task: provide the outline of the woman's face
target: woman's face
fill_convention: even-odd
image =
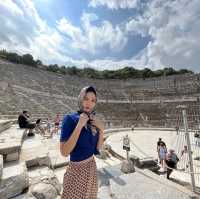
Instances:
[[[82,103],[83,109],[85,112],[91,112],[94,108],[96,104],[96,95],[92,92],[87,92],[84,98]]]

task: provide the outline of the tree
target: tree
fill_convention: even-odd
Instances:
[[[193,74],[193,72],[187,69],[181,69],[177,72],[180,74],[184,74],[188,73]]]
[[[32,55],[28,54],[24,54],[22,57],[22,64],[33,66],[36,66],[36,62],[34,60]]]
[[[164,73],[163,72],[164,76],[167,76],[177,74],[177,71],[175,70],[171,67],[167,68],[165,68],[163,69]]]
[[[21,63],[21,56],[20,56],[16,53],[8,53],[6,56],[7,60],[11,61],[9,62],[17,63]]]
[[[87,77],[93,78],[97,78],[98,76],[97,71],[94,69],[87,67],[88,68],[84,68],[82,71],[83,75]]]
[[[61,66],[59,69],[60,73],[65,75],[66,73],[66,67],[65,66]]]
[[[147,78],[152,77],[154,76],[153,72],[148,68],[146,68],[141,71],[141,72],[143,79]]]
[[[77,69],[76,66],[71,66],[73,67],[68,67],[66,68],[66,72],[70,75],[80,75],[81,71],[80,73],[81,69]]]
[[[41,60],[34,60],[32,55],[30,54],[26,54],[22,56],[21,56],[16,53],[8,52],[4,49],[0,51],[0,58],[2,58],[15,63],[28,65],[36,67],[42,65],[42,69],[58,73],[65,74],[81,76],[92,78],[111,79],[118,79],[139,78],[144,78],[142,79],[153,77],[167,76],[171,75],[180,74],[193,74],[193,72],[187,69],[181,69],[178,71],[174,69],[171,67],[166,67],[166,68],[154,71],[148,68],[145,68],[141,70],[136,69],[130,66],[127,66],[121,69],[115,70],[107,70],[99,71],[89,67],[82,69],[77,68],[76,66],[68,67],[62,66],[60,67],[56,64],[52,64],[48,66],[47,65],[43,65]]]
[[[4,49],[2,50],[0,50],[0,55],[2,58],[6,58],[7,54],[8,54],[6,50]]]
[[[48,71],[54,72],[58,72],[59,70],[59,68],[57,64],[53,64],[55,65],[49,65],[47,68]]]
[[[36,60],[36,65],[39,66],[39,65],[43,65],[41,60],[37,59],[39,60]]]
[[[154,73],[154,77],[164,76],[162,75],[164,75],[164,71],[162,70],[157,70],[152,73]]]

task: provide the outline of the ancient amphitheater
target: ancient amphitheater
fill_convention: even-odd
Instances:
[[[188,122],[189,128],[192,132],[198,129],[200,118],[200,74],[195,74],[163,77],[147,79],[113,80],[96,80],[74,76],[57,74],[37,68],[13,64],[0,59],[0,178],[0,198],[13,198],[18,199],[27,198],[38,199],[42,198],[47,199],[55,198],[59,199],[62,188],[62,178],[69,160],[61,156],[59,150],[59,136],[54,136],[51,140],[38,134],[33,138],[27,138],[24,131],[18,128],[15,122],[19,113],[23,110],[30,110],[32,119],[41,118],[54,117],[58,111],[62,115],[73,112],[77,110],[77,97],[81,88],[86,85],[92,85],[97,88],[98,98],[97,115],[103,119],[106,125],[107,149],[105,146],[105,151],[106,157],[100,156],[96,158],[99,176],[99,190],[98,197],[103,199],[110,198],[114,198],[123,199],[127,198],[142,199],[152,199],[199,198],[191,190],[191,186],[183,186],[183,184],[170,181],[163,177],[158,175],[143,167],[149,164],[152,171],[156,167],[155,163],[156,155],[150,152],[158,136],[164,137],[170,147],[170,139],[175,135],[175,126],[183,127],[183,122],[180,122],[180,113],[176,106],[187,105]],[[139,153],[133,151],[132,155],[136,155],[137,159],[132,156],[133,161],[139,161],[135,168],[135,172],[127,175],[120,170],[121,161],[126,158],[125,154],[121,153],[119,148],[121,136],[124,133],[133,133],[131,129],[133,125],[137,136],[133,138],[139,143],[147,146],[146,152],[154,157],[140,157]],[[140,143],[140,136],[150,132],[153,137],[154,131],[158,132],[147,145],[144,140]],[[118,137],[117,133],[122,133]]]
[[[174,109],[177,105],[184,104],[189,106],[199,104],[200,90],[200,75],[191,75],[173,76],[150,79],[143,80],[139,79],[133,80],[101,80],[87,79],[68,75],[64,76],[38,69],[21,65],[17,65],[0,60],[0,67],[0,114],[2,118],[15,119],[20,111],[28,108],[33,118],[44,117],[48,115],[54,116],[57,112],[64,114],[77,110],[77,105],[76,98],[84,85],[94,85],[97,89],[99,97],[99,101],[97,111],[105,120],[107,125],[115,127],[128,127],[132,124],[136,124],[140,126],[167,127],[174,127],[176,118]]]

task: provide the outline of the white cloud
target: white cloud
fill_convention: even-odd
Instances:
[[[63,33],[64,33],[70,37],[71,37],[72,40],[79,40],[79,38],[81,38],[83,33],[82,32],[80,28],[79,30],[79,28],[72,25],[66,18],[64,18],[60,19],[57,23],[57,26],[59,30]]]
[[[69,63],[74,64],[80,67],[91,65],[92,67],[93,63],[89,63],[86,59],[78,60],[73,59],[66,54],[63,54],[70,48],[64,41],[65,37],[59,33],[61,32],[68,36],[74,50],[80,49],[95,53],[99,49],[108,46],[111,50],[115,50],[125,46],[126,41],[123,37],[123,34],[119,27],[113,27],[111,23],[105,20],[99,27],[92,25],[93,20],[98,20],[97,15],[90,13],[83,13],[81,20],[83,30],[71,24],[67,19],[63,18],[57,22],[57,26],[60,32],[53,28],[49,27],[44,20],[41,19],[32,1],[25,0],[27,1],[20,0],[17,5],[13,1],[9,1],[9,4],[0,3],[0,10],[5,12],[0,12],[0,21],[2,25],[2,28],[0,32],[0,49],[6,48],[5,49],[16,52],[20,54],[29,53],[33,55],[35,59],[41,59],[45,63],[55,63],[62,64]],[[96,65],[101,62],[95,61]]]
[[[105,6],[110,9],[117,9],[122,8],[120,9],[132,8],[136,8],[139,2],[139,0],[90,0],[89,6],[96,7],[101,6]]]
[[[35,7],[33,2],[28,0],[18,0],[17,4],[13,1],[9,0],[5,2],[0,0],[0,22],[1,26],[0,37],[0,49],[4,48],[8,50],[17,52],[21,54],[29,53],[33,55],[35,59],[40,59],[46,63],[56,62],[61,63],[70,58],[64,56],[62,52],[63,37],[61,35],[57,30],[52,28],[47,25],[45,21],[41,19]]]
[[[126,31],[131,34],[137,35],[138,34],[142,36],[143,37],[147,36],[148,35],[149,27],[148,20],[147,22],[144,18],[138,17],[137,19],[133,19],[128,22],[127,21],[126,27]]]
[[[23,13],[19,7],[11,0],[6,0],[8,1],[0,1],[1,12],[4,13],[11,12],[13,16],[22,15],[23,15]]]
[[[74,63],[78,66],[85,66],[89,65],[99,69],[104,69],[108,67],[112,70],[126,66],[133,66],[136,68],[150,67],[153,69],[157,69],[161,67],[171,67],[192,69],[196,71],[200,71],[200,62],[199,58],[200,46],[200,0],[168,0],[164,1],[156,0],[147,1],[142,14],[133,15],[136,17],[115,26],[110,21],[101,21],[96,14],[84,12],[80,20],[81,26],[76,26],[64,17],[56,22],[56,28],[50,27],[39,15],[34,5],[34,1],[24,0],[14,1],[8,0],[6,1],[0,1],[0,22],[1,26],[0,37],[0,48],[3,48],[20,53],[29,53],[47,63],[56,63],[60,64],[69,63]],[[98,59],[98,54],[107,50],[111,52],[122,52],[126,45],[130,45],[127,38],[137,35],[144,37],[148,36],[152,39],[145,48],[131,58],[118,61],[114,58],[110,58]],[[94,7],[101,6],[106,6],[111,9],[126,8],[134,7],[140,1],[125,1],[109,0],[105,1],[91,0],[89,5]],[[80,60],[72,59],[69,55],[83,52],[86,52],[94,55],[95,59],[91,61],[84,59]]]
[[[109,21],[103,21],[100,26],[92,25],[92,21],[99,19],[98,18],[95,14],[91,13],[83,13],[83,15],[81,19],[82,23],[82,29],[73,25],[65,18],[63,18],[57,22],[57,28],[63,33],[68,36],[72,39],[72,47],[75,49],[80,49],[93,54],[98,54],[98,52],[104,48],[109,48],[109,50],[114,51],[118,51],[122,50],[125,46],[127,42],[127,38],[124,31],[118,26],[114,27],[113,26]]]
[[[93,13],[86,13],[84,12],[81,18],[81,20],[83,23],[84,26],[85,24],[85,28],[89,28],[91,22],[95,21],[99,19],[97,15]]]
[[[200,39],[199,35],[200,31],[200,0],[184,0],[181,2],[178,0],[166,0],[168,1],[153,0],[147,4],[143,14],[129,20],[125,25],[125,30],[122,35],[139,35],[143,37],[151,37],[152,39],[144,49],[130,59],[128,59],[117,61],[114,59],[97,59],[88,63],[98,69],[103,69],[107,68],[112,69],[117,69],[126,66],[133,66],[140,69],[146,67],[156,70],[165,67],[173,67],[177,69],[185,68],[200,72],[200,62],[199,58],[200,46]]]
[[[142,56],[145,56],[147,60],[146,61],[148,66],[153,67],[153,66],[166,67],[186,68],[191,69],[195,71],[200,71],[200,64],[198,52],[200,52],[200,39],[199,35],[200,29],[200,0],[182,0],[181,2],[178,0],[170,1],[172,0],[165,1],[155,0],[147,4],[147,8],[142,16],[139,16],[136,20],[135,18],[129,21],[126,25],[126,29],[128,33],[134,34],[138,34],[142,36],[148,36],[152,38],[152,40],[147,46]]]

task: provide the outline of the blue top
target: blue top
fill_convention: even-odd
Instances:
[[[71,152],[70,155],[70,160],[75,162],[77,161],[81,161],[90,157],[94,154],[99,154],[99,152],[96,147],[97,147],[97,143],[99,138],[99,134],[98,130],[97,132],[94,136],[92,133],[90,128],[83,127],[81,131],[80,135],[74,148]],[[80,114],[76,112],[69,115],[65,115],[63,119],[61,130],[60,142],[64,142],[67,141],[75,128],[79,120]]]

